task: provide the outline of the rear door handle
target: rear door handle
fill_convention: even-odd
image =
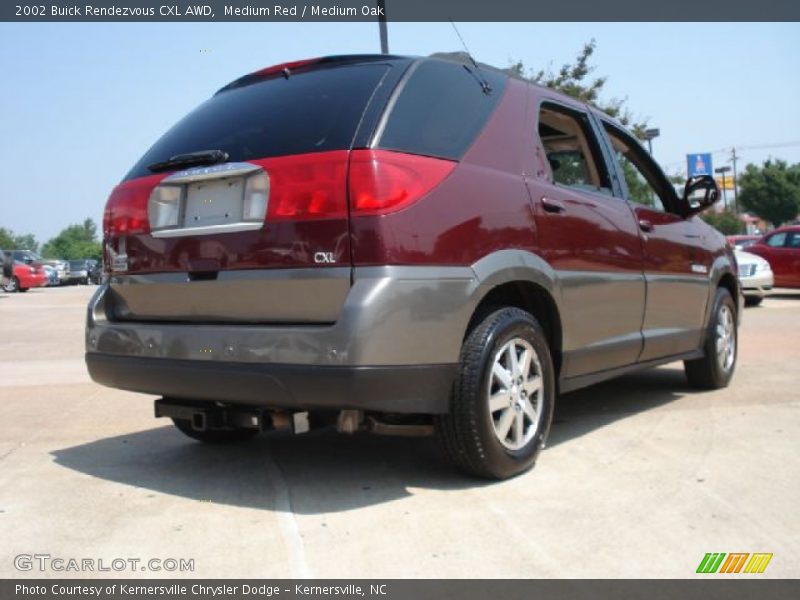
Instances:
[[[639,227],[643,232],[647,232],[648,233],[653,231],[653,225],[650,221],[643,219],[638,220]]]
[[[565,212],[565,206],[559,201],[548,198],[543,196],[541,199],[542,205],[545,211],[551,213],[557,214]]]

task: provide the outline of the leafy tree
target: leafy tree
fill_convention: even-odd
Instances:
[[[91,219],[87,219],[81,224],[70,225],[43,246],[42,253],[46,258],[58,258],[70,260],[77,259],[92,259],[101,260],[102,247],[97,238],[97,227]]]
[[[793,220],[800,211],[800,163],[790,166],[785,161],[768,159],[761,167],[749,164],[739,179],[739,200],[742,206],[777,227],[785,222]]]
[[[736,235],[744,232],[744,227],[742,222],[732,209],[726,209],[717,213],[712,210],[701,213],[700,218],[710,225],[718,230],[725,235]]]
[[[581,101],[597,107],[616,119],[625,126],[630,128],[638,138],[644,139],[644,131],[647,125],[646,120],[635,122],[633,115],[625,106],[626,99],[613,98],[605,102],[600,101],[600,94],[607,81],[608,77],[591,77],[596,67],[590,64],[590,60],[596,48],[596,41],[592,39],[582,47],[573,64],[564,64],[556,71],[549,69],[531,70],[526,68],[522,61],[517,61],[510,66],[508,72],[533,82],[564,93]]]
[[[30,250],[36,252],[39,246],[33,234],[24,234],[20,235],[14,234],[11,230],[4,228],[0,228],[0,248],[7,249],[19,249]]]
[[[39,245],[34,236],[30,234],[16,235],[14,238],[14,247],[18,249],[30,250],[34,252],[38,250]]]
[[[7,249],[13,249],[14,245],[14,239],[13,232],[5,228],[0,228],[0,248]]]

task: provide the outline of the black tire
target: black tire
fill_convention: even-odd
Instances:
[[[759,297],[749,296],[750,297],[745,297],[744,302],[745,306],[750,307],[754,307],[759,305],[763,302],[763,297]]]
[[[684,361],[685,374],[691,386],[701,389],[718,389],[726,387],[729,383],[735,370],[738,348],[738,333],[736,307],[728,289],[721,287],[716,290],[712,314],[706,334],[706,338],[703,348],[705,356],[697,360]],[[728,353],[721,355],[718,351],[719,328],[724,326],[726,312],[731,318],[733,346],[729,358]]]
[[[14,293],[19,291],[19,279],[15,276],[8,280],[8,282],[3,287],[3,291],[7,293]]]
[[[172,418],[173,423],[182,433],[191,438],[205,443],[218,444],[229,444],[247,441],[255,436],[259,433],[257,429],[237,429],[215,430],[198,431],[193,428],[189,420]]]
[[[503,308],[493,311],[479,321],[468,335],[462,346],[460,370],[452,391],[449,413],[436,417],[437,438],[446,454],[458,469],[470,475],[493,479],[505,479],[524,472],[533,466],[546,441],[552,419],[555,396],[555,378],[550,351],[543,329],[532,315],[518,308]],[[489,409],[490,392],[499,381],[491,373],[496,361],[502,360],[500,353],[507,345],[514,344],[512,350],[516,357],[517,343],[526,344],[533,349],[537,362],[531,368],[538,371],[541,386],[533,403],[526,397],[514,404],[513,394],[524,392],[525,384],[515,386],[508,408],[497,409],[495,419]],[[506,411],[524,412],[525,402],[536,414],[536,424],[529,415],[522,417],[519,442],[527,441],[517,449],[506,446],[509,440],[501,441],[499,433],[494,433],[506,416]],[[515,421],[507,431],[511,437],[517,429]]]

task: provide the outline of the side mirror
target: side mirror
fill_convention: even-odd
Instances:
[[[714,178],[709,175],[700,175],[702,176],[690,177],[685,184],[683,196],[683,201],[687,211],[687,215],[694,215],[706,209],[718,201],[720,195],[720,191],[717,183]]]

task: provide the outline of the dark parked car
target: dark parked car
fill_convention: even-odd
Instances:
[[[69,268],[68,283],[70,283],[86,285],[92,281],[91,276],[91,272],[97,262],[93,260],[82,259],[80,260],[69,260]]]
[[[11,254],[0,249],[0,287],[5,287],[10,281],[13,276],[13,258]]]
[[[103,278],[103,266],[101,262],[93,260],[90,260],[91,266],[89,273],[89,281],[94,284],[97,285],[101,283]]]
[[[720,190],[709,176],[689,180],[682,198],[642,146],[614,119],[580,102],[490,68],[453,60],[380,56],[333,57],[267,68],[228,84],[159,139],[112,192],[103,218],[108,281],[98,289],[88,309],[86,361],[93,380],[114,387],[162,396],[155,408],[188,436],[208,442],[239,441],[270,428],[302,430],[333,421],[341,431],[437,435],[456,466],[478,477],[505,478],[529,469],[547,440],[556,395],[635,370],[683,359],[689,383],[704,388],[726,387],[735,369],[741,298],[734,256],[724,237],[694,216],[717,199]]]

